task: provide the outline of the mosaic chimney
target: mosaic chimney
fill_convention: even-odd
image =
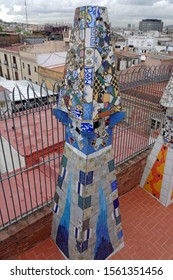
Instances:
[[[75,260],[82,259],[89,259],[102,260],[119,251],[124,245],[118,195],[118,190],[115,169],[114,156],[112,150],[112,139],[113,127],[124,118],[124,114],[121,110],[121,99],[119,95],[117,82],[115,74],[115,60],[111,41],[110,26],[108,18],[107,8],[95,6],[85,6],[75,9],[74,25],[70,41],[70,47],[67,53],[65,77],[60,91],[57,105],[54,109],[54,116],[65,125],[66,137],[64,151],[62,158],[53,205],[52,237],[60,250],[66,258]]]

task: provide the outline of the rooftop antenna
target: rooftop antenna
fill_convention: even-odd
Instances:
[[[28,25],[28,20],[27,9],[27,5],[26,0],[25,1],[25,11],[26,21],[26,25]]]

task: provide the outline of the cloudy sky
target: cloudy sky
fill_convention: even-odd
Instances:
[[[109,19],[113,27],[114,26],[127,26],[128,23],[134,24],[137,28],[141,19],[150,18],[161,19],[164,23],[164,25],[173,24],[173,0],[93,0],[95,1],[87,0],[26,0],[27,6],[28,22],[41,24],[46,23],[56,23],[65,22],[72,23],[73,19],[74,13],[75,8],[79,6],[92,4],[104,6],[108,8]],[[5,21],[9,21],[26,22],[25,13],[25,0],[0,0],[0,19]]]

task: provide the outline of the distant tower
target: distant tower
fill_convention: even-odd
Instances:
[[[28,24],[28,20],[27,9],[27,5],[26,0],[25,1],[25,10],[26,22],[27,26]]]

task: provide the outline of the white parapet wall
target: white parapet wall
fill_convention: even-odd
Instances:
[[[9,142],[2,136],[0,136],[1,137],[0,142],[0,170],[1,174],[8,173],[6,172],[11,172],[14,170],[25,167],[25,158],[19,154],[17,150],[11,146]]]

